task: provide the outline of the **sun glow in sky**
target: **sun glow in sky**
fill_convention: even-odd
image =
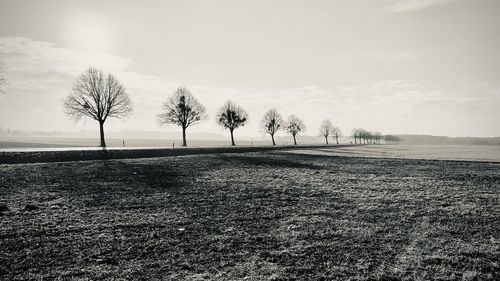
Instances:
[[[99,53],[108,53],[112,51],[115,43],[115,37],[116,31],[110,22],[104,18],[94,14],[78,13],[80,14],[72,15],[67,19],[63,29],[63,37],[67,46],[73,49]]]

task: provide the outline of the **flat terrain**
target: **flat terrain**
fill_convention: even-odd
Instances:
[[[7,165],[0,165],[0,280],[72,278],[86,280],[112,279],[229,280],[322,280],[340,279],[363,280],[373,279],[396,280],[500,280],[500,163],[346,157],[300,154],[291,151],[200,155],[143,159]]]
[[[0,136],[0,151],[23,150],[30,150],[34,148],[95,148],[99,146],[99,139],[96,137],[91,138],[51,137],[4,137]],[[123,147],[123,141],[125,141],[125,147],[136,147],[171,148],[173,143],[175,147],[180,147],[183,142],[179,139],[166,138],[158,139],[148,139],[137,137],[139,138],[107,138],[106,143],[108,147],[112,147],[119,148]],[[227,138],[214,140],[188,139],[189,146],[198,147],[230,146],[230,142],[229,135]],[[240,139],[236,138],[236,143],[243,146],[258,145],[268,145],[272,142],[270,138],[252,140]],[[294,140],[288,137],[279,139],[277,141],[279,145],[291,144]],[[309,140],[308,142],[299,139],[301,143],[315,144],[317,142]],[[322,143],[321,139],[318,143]]]
[[[482,146],[466,145],[462,146],[446,145],[412,145],[398,144],[396,145],[360,145],[325,148],[317,149],[293,150],[292,153],[296,153],[311,155],[338,156],[361,157],[391,158],[412,159],[446,160],[475,161],[500,162],[500,146]]]

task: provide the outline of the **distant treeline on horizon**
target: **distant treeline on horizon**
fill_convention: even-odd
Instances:
[[[500,137],[456,137],[410,134],[395,134],[400,138],[402,143],[413,145],[421,144],[436,145],[500,145]],[[15,138],[44,137],[71,138],[95,138],[97,130],[65,131],[42,131],[16,130],[0,127],[0,137],[17,137]],[[128,130],[120,132],[110,132],[111,138],[146,139],[167,139],[178,138],[178,133],[172,132],[148,131],[143,131]],[[226,136],[222,134],[205,132],[193,133],[193,139],[200,140],[225,140]],[[322,137],[316,136],[305,135],[301,138],[309,141]],[[344,136],[344,140],[352,137]],[[259,141],[262,138],[254,138]]]

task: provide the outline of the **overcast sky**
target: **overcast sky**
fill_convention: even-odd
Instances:
[[[355,126],[387,133],[408,133],[459,136],[500,136],[500,0],[373,0],[313,1],[309,0],[219,1],[96,1],[0,0],[0,58],[7,84],[0,98],[0,127],[27,130],[64,130],[97,129],[96,121],[75,124],[62,111],[62,99],[68,94],[75,79],[91,65],[113,73],[127,88],[134,105],[134,112],[128,120],[107,122],[107,130],[180,130],[175,127],[160,127],[155,120],[163,101],[180,85],[186,85],[208,109],[209,119],[190,130],[224,132],[215,125],[215,112],[229,98],[242,106],[250,113],[250,124],[236,133],[243,135],[259,135],[260,119],[265,111],[274,107],[285,117],[293,113],[302,118],[308,127],[307,135],[317,135],[320,121],[329,118],[347,134]]]

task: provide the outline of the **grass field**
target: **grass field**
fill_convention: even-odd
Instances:
[[[496,162],[500,162],[500,146],[484,146],[466,145],[462,146],[446,145],[412,145],[399,144],[395,145],[372,145],[336,147],[316,149],[293,150],[293,153],[297,153],[311,155],[338,156],[361,157],[393,158],[410,159],[450,160],[455,160]]]
[[[4,280],[73,278],[84,280],[115,279],[226,280],[374,280],[500,280],[500,163],[465,162],[405,159],[362,158],[292,153],[270,152],[202,155],[146,159],[7,165],[0,165],[0,277]]]

